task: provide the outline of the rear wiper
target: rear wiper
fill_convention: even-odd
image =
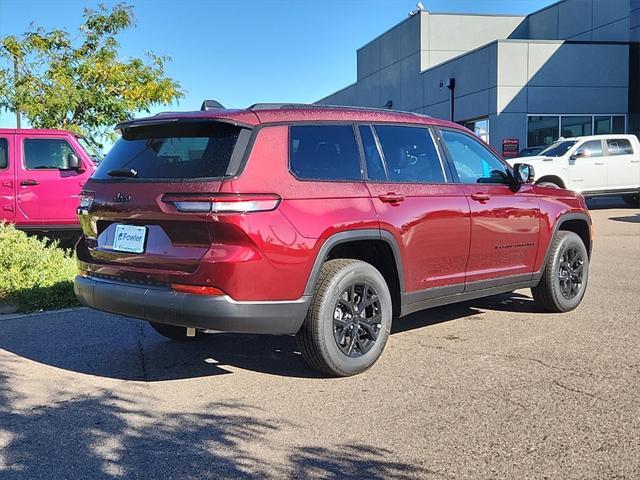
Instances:
[[[114,177],[129,177],[134,178],[138,176],[138,172],[134,169],[132,168],[126,169],[122,168],[124,169],[113,169],[107,172],[107,175]]]

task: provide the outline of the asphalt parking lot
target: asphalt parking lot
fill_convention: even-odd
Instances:
[[[322,379],[303,364],[293,338],[216,334],[195,345],[175,344],[159,336],[145,324],[85,309],[21,317],[0,316],[0,478],[327,478],[331,479],[444,478],[640,478],[640,209],[625,208],[615,200],[592,203],[596,239],[589,286],[584,303],[575,311],[565,315],[538,314],[527,291],[417,313],[398,322],[382,359],[367,373],[348,379]]]

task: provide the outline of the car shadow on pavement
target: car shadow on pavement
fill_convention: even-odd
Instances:
[[[62,393],[35,406],[32,399],[17,392],[17,385],[26,379],[19,372],[18,362],[5,355],[0,362],[0,479],[65,478],[179,478],[226,479],[301,478],[344,479],[366,478],[376,480],[422,478],[429,471],[418,466],[397,461],[394,452],[365,444],[328,447],[301,445],[283,453],[285,462],[268,465],[256,452],[256,444],[269,449],[270,434],[294,426],[283,419],[261,418],[267,416],[257,407],[235,403],[211,403],[195,411],[167,411],[150,407],[160,399],[139,391],[122,393],[104,388],[74,396]]]
[[[605,196],[606,197],[599,197],[589,198],[586,202],[589,210],[619,209],[623,209],[632,208],[625,203],[621,197],[617,196],[613,196],[609,197]]]
[[[543,314],[547,313],[538,307],[531,296],[524,295],[519,293],[512,292],[510,293],[504,294],[478,299],[473,301],[473,305],[484,310],[508,312],[521,313]]]
[[[0,322],[0,348],[36,362],[78,373],[122,380],[153,382],[231,374],[236,368],[280,376],[307,378],[324,378],[323,374],[311,369],[304,363],[293,336],[279,336],[215,333],[193,342],[179,342],[168,340],[157,334],[147,323],[89,310],[82,310],[63,314],[43,314]],[[532,313],[537,311],[531,299],[523,295],[511,293],[493,297],[421,311],[394,321],[391,335],[427,327],[452,320],[480,315],[485,310],[494,310]]]
[[[609,217],[609,220],[621,222],[632,223],[640,223],[640,214],[636,214],[634,215],[625,216],[619,217]]]

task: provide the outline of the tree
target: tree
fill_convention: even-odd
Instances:
[[[101,4],[97,10],[84,9],[84,22],[80,27],[78,36],[71,38],[69,32],[58,29],[46,31],[42,28],[32,26],[21,37],[9,36],[0,39],[0,108],[23,114],[34,128],[61,128],[80,134],[99,146],[100,140],[113,135],[113,126],[132,117],[135,112],[148,111],[154,105],[168,104],[184,96],[178,82],[165,75],[164,66],[168,58],[147,52],[146,59],[134,58],[123,60],[118,57],[119,42],[115,39],[119,33],[133,26],[133,7],[121,2],[110,10]]]

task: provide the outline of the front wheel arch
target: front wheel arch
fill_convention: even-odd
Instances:
[[[541,184],[552,184],[556,185],[561,188],[566,188],[566,185],[564,181],[559,177],[555,175],[546,175],[536,180],[535,185],[546,186]]]

